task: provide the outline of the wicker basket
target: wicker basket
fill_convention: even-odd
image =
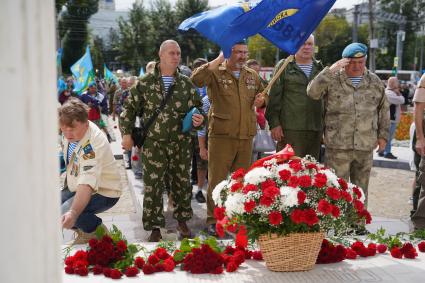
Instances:
[[[266,234],[259,237],[259,245],[268,269],[274,271],[304,271],[312,269],[315,265],[318,254],[320,250],[321,244],[325,236],[323,232],[315,232],[313,233],[294,233],[284,236],[279,236],[275,234],[270,235]]]

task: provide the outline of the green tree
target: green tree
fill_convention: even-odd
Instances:
[[[258,33],[257,35],[250,37],[248,41],[248,47],[250,54],[250,58],[255,59],[259,62],[261,66],[267,66],[272,67],[275,65],[277,48],[271,43],[260,35]]]
[[[129,17],[127,21],[121,18],[118,20],[119,30],[119,38],[117,39],[115,34],[113,34],[114,38],[111,42],[112,46],[112,50],[116,52],[116,57],[115,59],[129,69],[134,71],[139,70],[142,65],[151,60],[152,52],[153,47],[151,43],[152,41],[149,32],[151,30],[150,17],[150,13],[144,6],[143,1],[136,1],[133,5],[129,12]]]
[[[205,38],[195,31],[188,31],[183,34],[179,34],[177,38],[182,51],[182,58],[184,59],[188,57],[192,60],[199,57],[205,57],[207,51],[208,46]],[[178,25],[186,19],[198,13],[208,10],[208,0],[178,0],[176,4],[176,21]]]
[[[351,34],[352,34],[350,25],[348,23],[344,18],[333,15],[327,15],[319,25],[315,32],[315,43],[318,48],[318,54],[316,54],[317,59],[321,60],[324,65],[329,65],[335,62],[341,58],[341,54],[346,45],[350,44],[352,39]]]
[[[149,17],[151,23],[150,36],[152,40],[152,47],[149,54],[151,59],[158,58],[158,51],[161,43],[168,39],[172,39],[177,40],[177,28],[176,14],[168,0],[153,0],[151,3],[151,9]]]
[[[89,37],[87,27],[89,18],[98,11],[98,0],[68,0],[66,1],[56,0],[56,12],[58,13],[62,11],[62,7],[65,7],[64,11],[62,12],[58,26],[60,39],[63,40],[63,61],[62,63],[64,73],[70,73],[70,66],[74,63],[84,54],[86,45],[87,45]]]

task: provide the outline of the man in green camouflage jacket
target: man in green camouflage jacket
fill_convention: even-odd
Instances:
[[[160,62],[156,64],[154,72],[146,75],[130,90],[130,94],[124,105],[124,109],[120,117],[120,125],[123,136],[122,146],[129,151],[133,145],[131,134],[138,113],[143,113],[142,119],[146,123],[160,105],[168,90],[172,91],[171,98],[147,131],[147,137],[141,151],[141,156],[144,186],[143,225],[145,230],[153,230],[148,240],[155,243],[162,238],[159,227],[165,227],[165,219],[163,213],[163,202],[164,178],[166,174],[171,184],[171,197],[174,201],[174,208],[173,217],[178,220],[178,230],[182,237],[190,237],[191,233],[185,222],[192,218],[191,197],[191,187],[189,174],[192,155],[192,141],[190,133],[182,133],[182,120],[192,107],[196,107],[202,113],[202,105],[201,100],[189,78],[180,74],[177,68],[180,61],[181,53],[178,43],[173,40],[166,40],[161,44],[159,52]],[[193,127],[200,129],[203,123],[204,115],[194,114],[192,118]]]
[[[326,148],[325,165],[335,169],[337,175],[362,188],[367,202],[368,187],[370,172],[373,161],[373,150],[378,145],[380,151],[384,150],[389,131],[390,122],[389,111],[389,105],[385,93],[385,87],[379,78],[365,68],[367,48],[363,43],[352,43],[345,48],[342,55],[343,59],[339,60],[330,67],[326,67],[314,80],[309,83],[306,93],[315,100],[323,97],[325,105],[325,136],[324,140]]]

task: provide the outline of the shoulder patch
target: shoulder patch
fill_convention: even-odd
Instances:
[[[83,156],[82,156],[84,160],[93,159],[95,158],[95,153],[92,146],[91,147],[90,140],[88,140],[82,147],[84,153]]]

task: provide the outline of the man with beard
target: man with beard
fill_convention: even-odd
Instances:
[[[208,115],[208,179],[207,202],[207,222],[209,234],[215,234],[214,203],[212,199],[212,192],[216,185],[227,177],[228,173],[241,168],[247,169],[250,165],[252,152],[252,140],[256,133],[256,114],[253,106],[262,107],[266,102],[266,98],[259,94],[263,89],[259,75],[253,70],[245,66],[248,56],[248,45],[244,41],[234,44],[230,58],[225,59],[222,51],[216,59],[197,68],[192,75],[192,80],[197,87],[207,86],[209,99],[211,103]]]

